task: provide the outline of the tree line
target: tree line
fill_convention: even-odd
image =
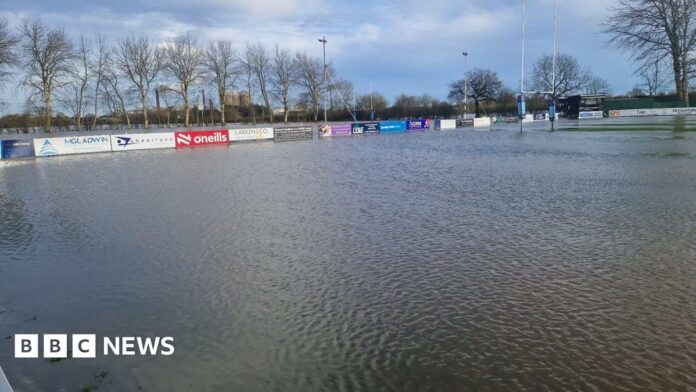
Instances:
[[[237,93],[232,113],[236,120],[245,120],[255,124],[257,120],[289,122],[292,108],[303,113],[302,120],[318,120],[323,94],[329,91],[332,111],[342,111],[354,101],[352,83],[337,76],[333,64],[327,64],[324,79],[324,64],[318,58],[277,45],[270,49],[259,43],[247,43],[237,50],[229,40],[220,40],[201,45],[191,32],[163,42],[155,41],[146,36],[131,35],[112,41],[98,34],[93,37],[80,36],[74,41],[63,28],[51,27],[37,16],[20,20],[15,32],[10,27],[7,20],[0,20],[0,80],[6,88],[11,75],[19,77],[19,84],[28,94],[24,114],[4,116],[3,126],[40,126],[49,132],[53,126],[69,125],[76,130],[95,129],[105,121],[130,127],[136,124],[148,128],[153,121],[170,124],[172,120],[187,127],[196,121],[227,123],[231,112],[228,104],[232,93]],[[279,104],[283,109],[274,116],[273,104]],[[157,103],[153,109],[153,94]],[[206,87],[210,98],[205,99]],[[215,105],[210,91],[214,91]]]
[[[550,54],[542,56],[534,63],[531,73],[531,90],[536,92],[527,97],[527,106],[530,111],[542,111],[547,109],[548,96],[557,98],[577,94],[607,94],[611,92],[609,84],[606,80],[594,75],[590,67],[582,67],[578,59],[571,55],[559,53],[556,57],[556,74],[554,80],[553,71],[553,58]],[[461,105],[465,102],[473,102],[473,111],[477,117],[486,114],[494,113],[505,115],[511,115],[516,113],[516,91],[505,86],[496,73],[489,69],[477,68],[466,73],[465,77],[450,83],[448,98],[453,102]]]

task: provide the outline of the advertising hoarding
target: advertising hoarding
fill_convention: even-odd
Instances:
[[[313,126],[301,126],[299,127],[282,127],[274,128],[274,140],[277,141],[313,140]]]
[[[435,127],[436,130],[444,130],[453,129],[457,128],[457,120],[453,119],[449,120],[445,120],[439,119],[441,120],[436,120]]]
[[[491,125],[491,118],[489,117],[479,117],[481,118],[476,118],[475,117],[473,126],[476,128],[490,127]]]
[[[122,151],[141,150],[154,149],[175,148],[175,134],[171,132],[165,133],[151,133],[123,134],[111,135],[111,141],[112,151],[117,152]]]
[[[195,131],[175,132],[175,143],[177,148],[202,146],[217,145],[226,145],[230,143],[229,130],[207,130],[203,131]]]
[[[417,120],[410,120],[406,121],[406,126],[408,131],[421,131],[428,130],[430,127],[430,121],[427,119],[421,119]]]
[[[4,140],[0,141],[0,159],[9,159],[18,158],[33,157],[35,156],[34,145],[33,141],[29,139],[19,140]]]
[[[406,122],[402,121],[383,121],[379,123],[381,133],[389,133],[406,132]]]
[[[319,137],[342,136],[350,136],[352,133],[352,128],[351,124],[327,124],[319,126]]]
[[[234,129],[230,129],[229,132],[230,139],[232,142],[239,141],[253,141],[270,140],[274,138],[274,133],[273,128],[269,127],[264,128],[254,128]]]
[[[456,123],[457,128],[472,127],[473,127],[474,123],[474,120],[472,119],[458,119],[457,118]]]
[[[586,111],[582,112],[579,112],[578,118],[581,119],[590,119],[603,118],[603,112],[601,111]]]
[[[380,123],[373,122],[369,123],[356,123],[352,124],[352,134],[372,134],[380,132]]]
[[[111,152],[111,140],[109,135],[97,135],[93,136],[58,137],[52,138],[40,138],[34,139],[34,149],[37,157],[42,157],[60,155],[65,155],[100,152]]]

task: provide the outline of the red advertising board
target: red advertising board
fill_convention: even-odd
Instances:
[[[206,130],[204,131],[195,131],[175,132],[175,140],[177,148],[213,145],[226,145],[230,143],[229,130]]]

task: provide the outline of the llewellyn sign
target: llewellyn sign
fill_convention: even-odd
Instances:
[[[109,135],[98,135],[96,136],[62,137],[52,138],[40,138],[34,139],[34,149],[37,157],[43,157],[50,156],[102,152],[111,152],[111,143]]]
[[[111,142],[113,152],[136,150],[175,148],[174,133],[170,132],[166,133],[150,133],[128,134],[111,135]]]

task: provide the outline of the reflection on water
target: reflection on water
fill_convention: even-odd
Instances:
[[[671,133],[527,133],[451,131],[280,144],[252,144],[219,148],[126,153],[45,159],[0,168],[0,338],[17,333],[95,333],[101,336],[174,336],[177,351],[173,357],[100,358],[96,360],[24,361],[12,359],[12,340],[0,339],[0,362],[18,391],[77,390],[93,384],[101,390],[232,391],[369,391],[552,390],[684,390],[696,384],[696,242],[696,136],[686,133],[676,141]]]

